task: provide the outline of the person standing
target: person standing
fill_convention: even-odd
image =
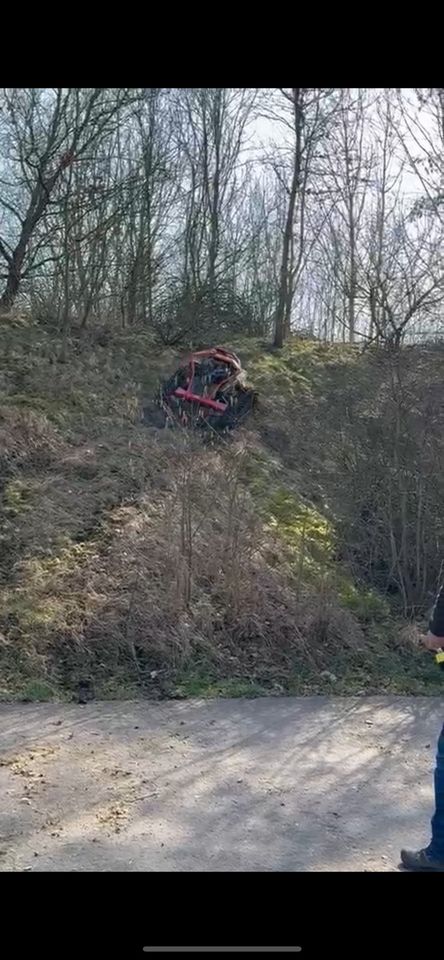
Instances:
[[[401,850],[401,859],[403,866],[410,870],[423,871],[444,871],[444,724],[438,740],[438,745],[434,777],[435,797],[435,811],[431,821],[432,835],[429,845],[425,848],[417,851]],[[429,630],[423,641],[424,645],[431,651],[436,651],[444,647],[444,583],[438,595],[429,625]]]

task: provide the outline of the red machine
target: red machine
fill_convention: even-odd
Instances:
[[[245,384],[245,380],[240,361],[235,353],[222,347],[215,347],[192,353],[181,365],[173,376],[161,385],[158,401],[169,423],[177,422],[185,426],[207,426],[218,431],[231,429],[253,409],[256,397],[255,392]]]

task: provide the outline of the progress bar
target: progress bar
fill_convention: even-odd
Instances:
[[[264,953],[299,953],[303,949],[299,946],[202,946],[143,946],[143,952],[150,953],[254,953],[259,952]]]

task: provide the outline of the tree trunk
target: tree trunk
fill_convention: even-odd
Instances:
[[[21,273],[25,256],[27,241],[21,238],[8,263],[8,270],[5,288],[0,299],[0,311],[7,312],[13,307],[19,291],[21,279]]]
[[[356,282],[356,261],[355,240],[354,217],[353,207],[351,205],[350,220],[349,224],[350,228],[350,268],[349,285],[348,308],[349,343],[353,344],[355,340],[355,318],[356,296],[357,283]]]
[[[282,348],[287,332],[286,327],[289,323],[293,296],[293,291],[291,285],[291,258],[294,223],[296,204],[300,188],[302,157],[302,115],[301,92],[300,88],[293,88],[294,112],[295,146],[292,178],[289,197],[283,242],[280,271],[278,303],[275,320],[275,326],[274,347]]]
[[[20,282],[20,273],[10,267],[8,273],[7,282],[3,293],[0,299],[0,312],[8,312],[12,307],[16,299],[18,293]]]

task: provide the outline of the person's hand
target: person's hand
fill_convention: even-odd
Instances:
[[[423,644],[427,649],[432,651],[436,651],[441,648],[444,648],[444,637],[438,637],[429,631],[422,639]]]

